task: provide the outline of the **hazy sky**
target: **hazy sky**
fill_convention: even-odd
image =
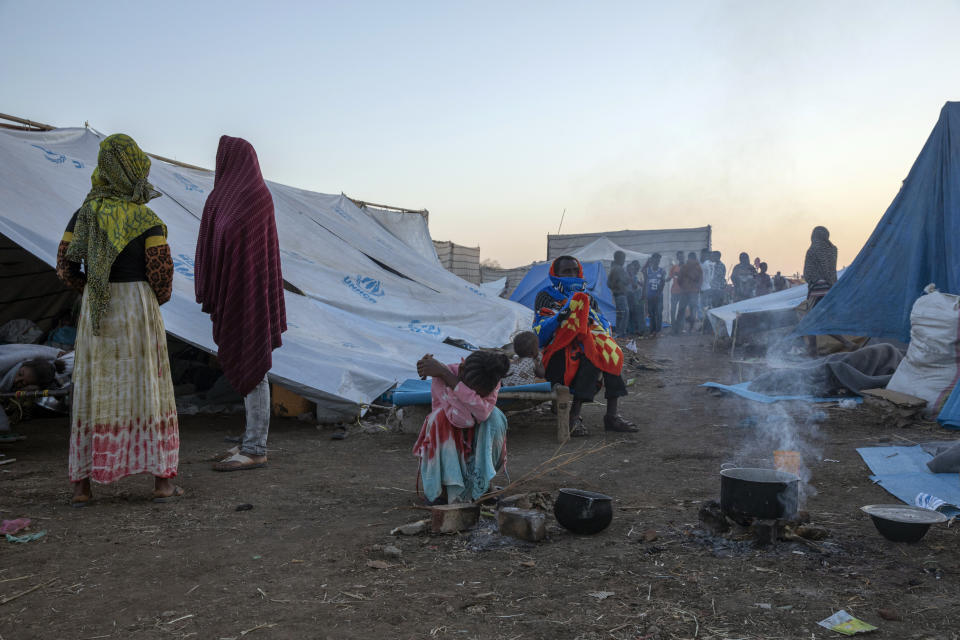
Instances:
[[[546,257],[546,233],[555,233],[564,208],[563,232],[714,225],[714,244],[729,264],[742,249],[789,273],[799,269],[812,226],[825,223],[838,247],[841,266],[852,260],[894,196],[947,100],[960,99],[960,2],[675,2],[375,2],[46,2],[35,5],[0,0],[0,111],[64,127],[89,123],[104,133],[127,132],[149,151],[211,168],[221,133],[247,138],[256,146],[266,178],[304,188],[414,208],[429,208],[432,237],[481,247],[481,255],[509,267]]]

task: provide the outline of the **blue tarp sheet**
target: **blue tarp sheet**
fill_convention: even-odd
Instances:
[[[933,457],[919,445],[910,447],[891,446],[858,448],[857,451],[873,473],[870,479],[903,502],[912,505],[918,493],[928,493],[952,504],[960,504],[960,485],[957,481],[957,473],[932,473],[925,464]]]
[[[796,335],[831,334],[879,337],[910,342],[910,309],[927,284],[934,283],[941,292],[960,295],[960,102],[948,102],[942,109],[939,119],[898,193],[845,275],[813,310],[804,317],[795,330]]]
[[[403,382],[393,390],[383,395],[382,399],[397,406],[407,406],[421,404],[431,404],[431,396],[430,392],[431,380],[409,379]],[[550,392],[552,385],[548,382],[541,383],[503,387],[500,391],[519,391]]]
[[[588,285],[588,292],[597,299],[602,313],[611,324],[615,324],[616,312],[612,294],[606,283],[607,277],[605,269],[601,262],[590,262],[582,264],[585,279]],[[537,294],[544,288],[550,285],[549,274],[550,263],[533,265],[511,295],[510,300],[521,304],[533,310]],[[531,314],[531,325],[533,320],[533,314]]]
[[[938,415],[937,420],[943,427],[956,430],[960,429],[960,383],[954,387],[954,388]]]
[[[743,398],[763,403],[772,403],[780,401],[788,401],[792,400],[816,403],[823,402],[836,402],[849,399],[862,404],[862,398],[858,397],[845,396],[841,397],[819,397],[811,395],[769,395],[749,390],[750,381],[733,385],[726,385],[714,382],[707,382],[699,385],[703,387],[715,388],[735,394]]]

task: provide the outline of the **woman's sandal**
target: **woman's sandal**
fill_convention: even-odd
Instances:
[[[220,462],[230,458],[240,452],[240,445],[237,445],[224,452],[210,457],[204,460],[210,462]]]
[[[166,503],[175,501],[181,498],[186,494],[183,488],[179,486],[174,486],[174,489],[172,493],[167,495],[160,494],[156,491],[153,492],[152,501],[156,503]]]
[[[635,424],[618,415],[611,418],[608,416],[604,416],[604,429],[607,431],[631,433],[640,431]]]
[[[589,433],[584,423],[582,416],[578,416],[575,421],[574,425],[571,427],[570,434],[571,437],[585,437],[589,435]]]
[[[92,499],[92,494],[79,494],[81,495],[76,495],[71,498],[71,507],[76,508],[81,508],[86,506]]]
[[[266,457],[261,461],[257,461],[246,455],[239,452],[212,465],[213,470],[223,472],[242,470],[247,470],[261,468],[267,466]]]

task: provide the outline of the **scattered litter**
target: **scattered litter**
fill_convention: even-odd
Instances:
[[[383,545],[379,550],[386,556],[392,558],[400,558],[402,554],[402,550],[394,545]]]
[[[366,566],[375,569],[388,569],[394,566],[382,560],[369,560],[366,564]]]
[[[838,407],[844,409],[855,409],[858,404],[855,399],[843,399],[838,402]]]
[[[41,538],[46,535],[46,530],[38,532],[32,533],[21,536],[14,536],[6,533],[6,538],[8,542],[23,543],[27,543]]]
[[[772,609],[772,605],[769,603],[755,603],[755,606],[762,609],[768,610]]]
[[[258,560],[262,559],[262,556],[260,555],[254,555],[252,556],[251,556],[253,560]]]
[[[823,627],[840,633],[846,635],[853,635],[857,633],[863,633],[872,631],[878,628],[852,616],[844,610],[840,610],[831,616],[817,623]]]
[[[628,349],[634,353],[638,353],[638,348],[635,340],[632,340],[626,344],[624,348]]]
[[[532,560],[528,560],[530,561],[524,561],[520,562],[520,566],[526,567],[528,568],[532,568],[536,566],[536,562]]]
[[[645,530],[642,535],[643,542],[652,542],[658,540],[658,535],[656,531],[652,529]]]
[[[893,609],[889,608],[882,608],[877,610],[877,613],[882,619],[890,621],[902,621],[902,617],[899,612]]]
[[[601,601],[606,599],[611,596],[615,595],[615,592],[603,591],[597,591],[595,592],[588,592],[587,595]]]
[[[168,621],[164,624],[169,624],[167,625],[173,624],[180,621],[194,617],[194,614],[190,614],[179,617],[173,620]]]
[[[825,458],[821,461],[825,462],[838,463],[840,462],[840,460]]]
[[[246,511],[254,509],[254,505],[247,503],[242,503],[244,504],[240,504],[235,507],[235,511]]]
[[[0,534],[14,534],[26,528],[30,525],[31,521],[29,518],[17,518],[19,519],[5,520],[0,523]]]
[[[426,531],[429,524],[429,520],[421,520],[415,522],[402,525],[391,530],[390,535],[417,535]]]

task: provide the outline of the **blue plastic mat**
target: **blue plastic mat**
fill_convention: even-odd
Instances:
[[[776,396],[764,394],[748,390],[750,383],[749,381],[734,385],[728,385],[712,382],[707,382],[699,386],[720,389],[757,402],[766,403],[772,403],[780,401],[796,400],[810,402],[837,402],[843,400],[854,400],[857,404],[862,403],[862,398],[855,396],[831,397],[818,397],[810,395],[780,395]]]
[[[392,390],[385,393],[380,399],[384,402],[391,403],[398,407],[422,404],[431,404],[431,396],[430,392],[431,380],[408,379]],[[548,381],[541,383],[503,387],[499,391],[524,392],[551,392],[551,385]]]
[[[942,426],[948,429],[956,430],[960,429],[960,383],[954,387],[954,388],[940,412],[937,418],[937,422]]]
[[[857,448],[857,451],[873,473],[871,480],[902,501],[912,505],[917,494],[922,493],[929,493],[949,503],[960,504],[960,484],[955,473],[947,473],[933,474],[925,464],[933,457],[919,446],[905,447],[898,446]]]

